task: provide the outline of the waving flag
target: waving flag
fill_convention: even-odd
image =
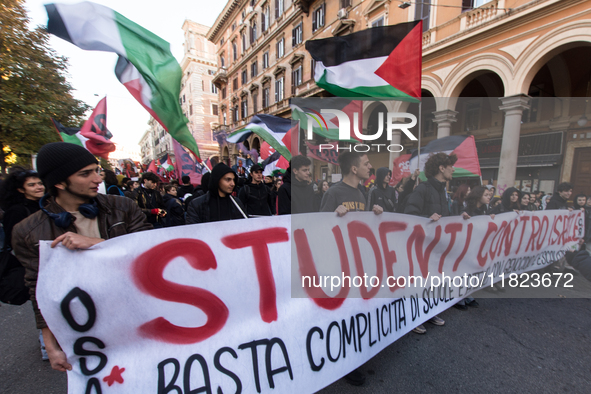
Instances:
[[[202,169],[201,165],[197,164],[191,157],[176,140],[173,139],[173,146],[175,157],[175,165],[178,179],[182,179],[183,176],[190,176],[190,183],[195,186],[200,185],[202,176]]]
[[[166,172],[168,172],[174,170],[174,167],[170,161],[168,154],[166,154],[160,158],[159,161],[159,167],[163,168]]]
[[[151,172],[155,174],[158,174],[158,169],[155,163],[155,160],[152,160],[149,165],[147,169],[148,172]]]
[[[59,122],[52,118],[53,124],[61,138],[65,142],[76,144],[85,148],[94,155],[104,158],[108,160],[109,153],[116,150],[115,144],[103,136],[90,130],[84,131],[79,128],[65,127]]]
[[[265,114],[260,114],[254,116],[248,125],[244,128],[236,131],[232,133],[227,137],[227,141],[233,143],[238,143],[246,141],[253,133],[258,135],[276,151],[288,160],[291,160],[291,154],[284,140],[288,132],[292,127],[292,120]]]
[[[433,140],[421,149],[419,169],[423,172],[425,163],[432,154],[439,153],[444,153],[448,154],[455,153],[458,159],[454,165],[455,169],[453,175],[454,178],[467,177],[477,177],[481,176],[481,171],[477,154],[474,136],[455,135]],[[418,153],[415,149],[409,161],[411,172],[417,169]],[[420,177],[424,178],[424,174]]]
[[[47,31],[83,49],[118,53],[119,57],[115,71],[117,77],[142,106],[180,143],[188,148],[200,162],[198,146],[186,124],[188,120],[183,114],[179,100],[182,71],[178,63],[171,53],[169,43],[109,8],[90,2],[84,2],[75,4],[51,4],[45,5],[49,17]]]
[[[105,96],[104,98],[100,100],[89,118],[84,124],[81,129],[81,133],[90,133],[90,132],[104,136],[107,140],[112,138],[112,134],[107,128],[106,124],[107,110],[107,100]]]
[[[422,39],[422,21],[415,21],[391,26],[375,27],[344,36],[307,41],[305,47],[316,61],[314,78],[318,86],[339,97],[367,97],[396,98],[400,100],[417,102],[421,95]]]

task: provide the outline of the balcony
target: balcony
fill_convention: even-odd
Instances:
[[[221,86],[227,84],[228,79],[227,75],[227,71],[225,67],[220,67],[216,72],[213,79],[212,78],[212,82],[216,87],[221,88]]]
[[[489,2],[488,2],[479,7],[467,12],[465,12],[461,15],[460,30],[470,29],[476,27],[492,20],[501,15],[507,12],[503,9],[505,6],[505,0],[494,0]]]

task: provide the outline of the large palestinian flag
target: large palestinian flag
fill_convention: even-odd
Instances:
[[[291,160],[291,152],[286,146],[284,139],[292,127],[292,120],[265,114],[260,114],[254,116],[246,127],[232,133],[227,137],[227,141],[233,143],[240,143],[246,141],[253,133],[258,135],[276,151],[288,160]]]
[[[66,127],[56,120],[52,118],[51,119],[62,141],[78,145],[84,147],[91,153],[96,156],[98,156],[108,160],[109,153],[116,150],[116,145],[104,136],[90,130],[81,130],[80,128]]]
[[[395,25],[370,28],[353,34],[331,38],[307,41],[305,47],[316,61],[314,80],[318,86],[339,97],[367,97],[390,98],[407,101],[418,101],[421,95],[422,37],[422,20]]]
[[[432,154],[439,153],[444,153],[448,154],[455,153],[458,159],[454,166],[455,168],[453,175],[454,178],[471,177],[480,177],[481,173],[474,136],[455,135],[433,140],[421,149],[420,161],[419,162],[418,151],[414,151],[409,161],[411,174],[417,167],[417,161],[419,164],[419,169],[423,172],[425,163]],[[422,173],[421,178],[425,179]]]
[[[186,125],[188,121],[182,111],[179,100],[182,71],[178,63],[171,53],[169,43],[109,8],[90,2],[73,4],[51,4],[45,5],[49,17],[47,31],[83,49],[118,53],[119,57],[115,72],[119,80],[150,114],[180,143],[191,151],[200,161],[197,143]]]

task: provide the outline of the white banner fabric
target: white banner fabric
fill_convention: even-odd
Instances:
[[[479,287],[491,284],[487,275],[540,269],[576,243],[583,230],[581,212],[549,211],[534,213],[498,215],[493,221],[487,216],[465,220],[455,217],[433,222],[424,218],[394,214],[350,213],[341,218],[332,213],[271,217],[176,227],[131,234],[100,243],[89,250],[71,251],[60,245],[52,250],[49,242],[42,242],[37,297],[43,315],[74,368],[68,375],[68,393],[212,393],[255,392],[310,393],[323,388],[358,367],[419,324],[449,308],[473,289],[442,285],[435,290],[421,289],[402,296],[407,289],[384,286],[388,275],[436,275],[440,270],[451,276],[476,275],[486,278]],[[317,270],[319,275],[340,275],[347,270],[352,275],[379,276],[380,286],[343,287],[301,288],[301,278]],[[311,294],[315,297],[345,295],[358,298],[307,298]]]

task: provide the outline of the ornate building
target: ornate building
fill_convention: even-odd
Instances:
[[[326,94],[314,84],[313,73],[314,63],[303,44],[306,40],[347,34],[364,29],[423,19],[422,146],[433,139],[456,134],[475,135],[484,183],[492,180],[501,190],[513,185],[526,189],[552,192],[559,182],[573,181],[576,191],[591,191],[591,123],[587,122],[591,109],[588,98],[591,92],[591,2],[580,0],[426,0],[420,2],[385,0],[230,0],[207,34],[208,39],[218,45],[217,61],[219,66],[213,81],[218,86],[220,107],[218,133],[223,134],[244,126],[256,112],[289,117],[289,97],[321,96]],[[370,135],[378,111],[417,112],[418,104],[391,102],[365,102],[363,114],[363,130]],[[369,155],[374,167],[391,166],[396,153],[389,156]],[[231,160],[238,150],[232,144],[222,143],[221,149],[222,160]],[[339,170],[325,163],[314,162],[315,179],[328,167],[328,173]],[[409,149],[416,148],[412,143],[395,136],[392,143],[401,143]],[[256,148],[261,145],[257,137],[251,137],[246,148]]]

